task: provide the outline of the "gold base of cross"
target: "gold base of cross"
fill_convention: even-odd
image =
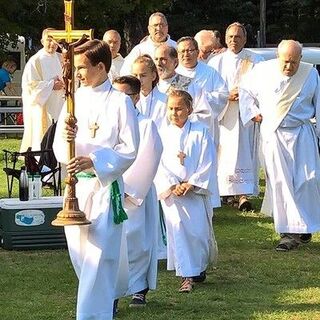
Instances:
[[[65,200],[64,209],[60,211],[57,215],[56,219],[50,223],[54,226],[59,226],[78,225],[88,225],[92,223],[90,221],[86,219],[86,217],[84,213],[78,209],[78,201],[75,197],[74,199],[67,199]]]

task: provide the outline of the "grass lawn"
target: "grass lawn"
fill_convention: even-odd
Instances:
[[[216,269],[210,272],[205,283],[197,285],[191,294],[178,294],[179,281],[172,272],[168,272],[163,261],[159,265],[158,289],[147,296],[148,304],[146,308],[138,310],[128,308],[129,298],[123,299],[119,303],[120,311],[116,319],[122,320],[150,319],[155,320],[180,319],[195,320],[199,319],[216,320],[320,320],[320,235],[315,235],[312,242],[288,253],[280,253],[273,250],[279,237],[274,232],[272,220],[261,215],[257,211],[253,212],[243,213],[231,208],[224,207],[216,211],[215,222],[215,231],[219,249],[219,260]],[[8,251],[0,249],[0,320],[75,320],[75,310],[77,281],[68,257],[66,250]],[[16,151],[19,141],[1,138],[0,149],[11,147]],[[6,184],[1,165],[0,178],[0,197],[6,197]],[[255,204],[258,209],[262,199],[255,199]]]

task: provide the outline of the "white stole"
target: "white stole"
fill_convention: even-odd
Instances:
[[[299,68],[296,74],[292,76],[290,80],[284,89],[282,94],[274,110],[267,119],[263,118],[263,130],[266,137],[277,129],[282,121],[285,117],[289,111],[294,102],[300,93],[307,78],[313,66],[308,63],[300,62]],[[272,103],[268,104],[272,106]]]

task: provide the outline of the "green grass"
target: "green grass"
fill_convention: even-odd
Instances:
[[[180,319],[195,320],[199,319],[218,320],[320,320],[320,288],[319,284],[320,264],[320,235],[315,235],[311,243],[291,252],[285,253],[276,252],[274,248],[279,236],[274,232],[272,221],[256,212],[242,213],[234,209],[224,207],[216,211],[215,222],[215,231],[219,249],[219,260],[216,269],[210,272],[205,283],[197,285],[191,294],[178,294],[179,281],[172,272],[167,272],[163,261],[159,264],[158,289],[148,295],[148,306],[140,311],[128,308],[129,298],[121,299],[118,320],[150,319],[155,320]],[[72,268],[66,250],[22,251],[6,251],[0,249],[0,320],[68,320],[75,319],[75,310],[77,281]],[[2,197],[6,196],[2,183],[4,179],[1,171],[0,176],[1,186],[0,193]],[[256,208],[260,206],[261,199],[255,199]],[[9,145],[15,145],[15,141],[8,141]]]

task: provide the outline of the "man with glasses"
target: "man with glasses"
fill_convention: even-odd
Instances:
[[[150,55],[153,59],[155,50],[160,44],[165,43],[171,46],[176,47],[176,42],[170,39],[168,32],[168,23],[165,15],[160,12],[155,12],[150,16],[149,21],[148,29],[149,35],[143,39],[140,43],[133,48],[129,54],[125,59],[124,63],[121,70],[121,75],[131,75],[131,66],[134,60],[139,56],[146,54]]]
[[[193,79],[193,82],[197,84],[203,90],[207,100],[210,105],[212,110],[211,131],[213,134],[215,144],[217,147],[219,139],[217,119],[221,112],[227,100],[228,93],[225,81],[216,70],[210,67],[203,62],[198,60],[199,49],[196,40],[192,37],[181,37],[177,42],[178,46],[178,54],[179,64],[176,70],[177,73]]]

